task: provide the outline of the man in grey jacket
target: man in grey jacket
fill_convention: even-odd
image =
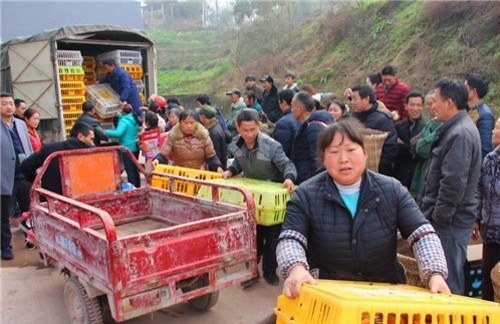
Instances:
[[[1,174],[1,259],[6,260],[13,259],[14,255],[12,250],[11,241],[12,234],[11,233],[9,219],[13,203],[13,199],[17,199],[22,212],[28,211],[29,206],[29,195],[30,185],[26,180],[21,170],[20,164],[25,157],[29,156],[32,152],[32,147],[29,138],[27,127],[24,121],[13,117],[14,111],[14,100],[11,94],[6,93],[2,93],[0,97],[1,101]]]
[[[105,132],[101,127],[99,120],[95,116],[94,118],[95,112],[95,106],[93,101],[87,99],[82,105],[82,110],[83,112],[81,116],[77,119],[76,123],[83,122],[93,127],[94,133],[94,146],[100,146],[102,141],[107,141],[108,137]]]
[[[292,193],[294,189],[294,182],[297,176],[297,172],[294,165],[285,154],[280,143],[265,134],[259,132],[259,114],[253,109],[244,108],[236,117],[236,126],[240,135],[235,138],[229,148],[229,150],[234,157],[234,161],[222,175],[224,179],[243,172],[245,177],[276,182],[283,182],[283,187],[287,188],[288,192]],[[257,225],[257,260],[259,261],[261,256],[263,257],[262,266],[264,279],[271,285],[279,285],[279,279],[276,274],[277,265],[276,254],[277,241],[281,230],[281,224],[278,225],[268,226]],[[250,286],[258,281],[259,275],[241,284],[245,288]]]
[[[445,254],[449,272],[447,283],[453,293],[463,295],[465,287],[463,268],[466,258],[467,246],[476,218],[476,209],[477,201],[475,194],[478,183],[481,165],[481,145],[479,133],[474,123],[467,114],[468,91],[465,85],[457,80],[443,79],[437,83],[435,96],[437,113],[436,118],[443,123],[437,131],[432,146],[432,155],[426,178],[421,205],[421,209],[425,217],[429,220],[440,236]]]

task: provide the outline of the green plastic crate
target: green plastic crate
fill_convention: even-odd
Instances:
[[[267,226],[280,224],[284,221],[286,210],[286,205],[290,197],[285,187],[284,189],[281,183],[245,178],[236,178],[210,180],[210,182],[225,183],[248,189],[251,193],[254,199],[255,207],[255,215],[257,224]],[[239,192],[232,190],[219,189],[219,199],[224,202],[235,204],[242,206],[246,206],[243,195]],[[211,198],[211,188],[202,185],[198,193],[198,197]]]

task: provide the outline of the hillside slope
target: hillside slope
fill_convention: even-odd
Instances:
[[[266,36],[265,30],[261,33],[256,25],[228,31],[221,35],[200,33],[170,32],[168,38],[165,31],[149,31],[159,44],[159,92],[165,95],[207,93],[217,102],[227,105],[223,92],[233,87],[243,87],[244,74],[251,73],[258,76],[269,72],[280,84],[282,75],[287,71],[294,71],[302,82],[311,84],[319,91],[340,94],[345,87],[364,81],[367,75],[381,70],[384,65],[390,64],[398,66],[400,79],[409,84],[412,89],[427,92],[439,78],[446,76],[463,80],[469,72],[475,72],[485,75],[490,81],[490,92],[485,99],[496,111],[496,115],[500,116],[500,2],[403,2],[391,1],[373,2],[361,1],[357,3],[347,3],[334,10],[329,11],[294,29],[290,36],[285,35],[279,42]]]

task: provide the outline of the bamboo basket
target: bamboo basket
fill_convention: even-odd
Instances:
[[[492,270],[491,273],[491,278],[493,286],[494,292],[494,301],[500,303],[500,262],[498,262]]]
[[[378,172],[378,167],[380,160],[383,146],[386,138],[387,138],[388,134],[387,132],[366,128],[368,129],[363,130],[363,137],[365,149],[368,155],[367,168],[375,172]]]

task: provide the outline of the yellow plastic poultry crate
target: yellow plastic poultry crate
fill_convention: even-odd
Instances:
[[[83,61],[82,63],[82,67],[86,70],[94,70],[96,67],[96,62],[94,57],[92,56],[82,56]]]
[[[277,317],[276,324],[300,324],[304,323],[327,324],[335,323],[362,324],[487,324],[500,323],[500,304],[457,295],[437,294],[432,294],[426,289],[405,285],[326,280],[318,280],[318,285],[314,286],[306,284],[302,286],[298,298],[290,299],[283,295],[278,296],[277,307],[273,310]]]
[[[77,97],[84,96],[85,94],[85,89],[86,89],[84,84],[83,81],[61,81],[60,84],[61,91],[61,95],[64,97]]]
[[[139,64],[119,64],[120,68],[121,67],[131,75],[132,79],[141,79],[143,76],[143,70],[141,65]]]
[[[255,206],[255,215],[257,224],[267,226],[280,224],[284,221],[286,210],[286,205],[290,197],[281,183],[246,178],[234,177],[235,178],[213,180],[213,182],[222,182],[234,185],[248,189],[253,195]],[[219,199],[224,202],[245,206],[245,201],[243,196],[240,192],[232,190],[223,190],[222,188],[219,192]],[[211,197],[211,188],[203,186],[199,191],[198,196],[206,198]]]
[[[220,173],[209,171],[188,168],[170,165],[159,164],[155,167],[154,171],[161,173],[176,175],[194,179],[205,180],[210,180],[220,178]],[[184,193],[189,195],[196,196],[200,188],[200,185],[188,182],[180,181],[175,181],[175,191],[178,192]],[[159,188],[169,190],[169,181],[167,177],[163,177],[154,175],[152,178],[151,186]]]
[[[74,97],[62,97],[62,104],[64,112],[75,111],[82,111],[82,105],[85,100],[85,96],[76,96]]]

